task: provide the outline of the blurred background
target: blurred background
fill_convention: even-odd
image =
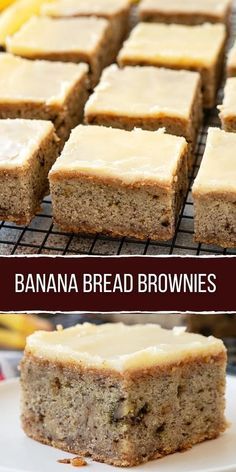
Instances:
[[[228,350],[228,373],[236,375],[236,314],[200,314],[183,315],[179,314],[122,314],[69,314],[42,315],[16,314],[0,314],[0,380],[8,379],[19,375],[18,370],[18,365],[22,356],[27,336],[38,330],[54,330],[59,323],[65,328],[73,325],[87,321],[98,324],[101,323],[122,321],[128,324],[137,323],[159,323],[162,327],[170,329],[174,326],[186,326],[188,331],[202,334],[206,336],[213,335],[223,340]]]

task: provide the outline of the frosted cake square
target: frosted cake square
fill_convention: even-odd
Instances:
[[[226,351],[222,341],[215,338],[187,333],[181,328],[175,328],[171,331],[162,329],[157,325],[139,325],[109,324],[97,326],[86,323],[68,329],[50,333],[38,332],[28,338],[23,360],[21,364],[21,415],[23,428],[28,436],[43,443],[77,454],[90,456],[95,460],[118,466],[132,466],[176,452],[187,449],[207,439],[216,438],[226,427],[224,408]]]
[[[195,217],[194,221],[195,229],[195,239],[200,242],[211,244],[219,245],[223,247],[236,247],[236,173],[235,158],[236,134],[226,132],[216,128],[209,128],[206,147],[200,169],[193,186],[193,193],[195,212]]]
[[[174,236],[178,216],[187,190],[188,179],[187,170],[187,144],[184,138],[164,134],[163,130],[155,132],[144,131],[140,129],[129,131],[97,126],[81,126],[74,129],[60,156],[49,174],[54,220],[62,228],[67,231],[79,233],[103,233],[113,236],[127,236],[143,239],[167,240]]]
[[[88,66],[85,64],[68,64],[60,62],[38,61],[33,61],[5,53],[0,53],[0,119],[5,118],[19,118],[48,120],[52,121],[56,129],[58,135],[63,142],[67,139],[72,128],[82,121],[84,105],[88,96],[88,85],[87,80]]]
[[[204,107],[209,109],[215,105],[216,95],[222,73],[226,38],[226,27],[222,24],[212,24],[206,23],[202,25],[192,26],[156,23],[157,24],[140,22],[132,31],[129,37],[124,44],[118,56],[118,61],[121,66],[132,65],[151,66],[198,71],[201,75]]]
[[[42,199],[48,190],[48,172],[58,156],[58,139],[55,134],[55,130],[53,124],[47,121],[18,119],[12,120],[3,118],[0,122],[0,220],[9,220],[21,224],[28,224],[38,210]]]

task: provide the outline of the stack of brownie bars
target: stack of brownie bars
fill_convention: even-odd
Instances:
[[[54,220],[65,231],[94,233],[167,241],[174,236],[179,214],[182,208],[194,162],[194,151],[205,110],[215,106],[217,93],[224,70],[226,44],[230,33],[231,0],[167,0],[142,0],[138,8],[139,21],[129,33],[131,7],[130,0],[58,0],[44,4],[40,16],[33,17],[4,42],[5,52],[0,53],[0,218],[27,225],[36,213],[50,181]],[[201,166],[193,186],[195,213],[195,237],[197,241],[228,247],[236,247],[236,169],[234,153],[236,142],[236,45],[230,52],[227,62],[227,78],[223,103],[219,108],[223,130],[209,129],[206,147]]]

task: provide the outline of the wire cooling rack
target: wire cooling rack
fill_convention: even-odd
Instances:
[[[173,239],[167,242],[139,241],[127,238],[111,238],[98,234],[94,237],[86,235],[75,235],[66,233],[62,231],[53,223],[52,216],[52,210],[50,196],[46,197],[42,202],[41,210],[28,226],[18,226],[12,223],[2,221],[0,224],[0,255],[34,254],[69,255],[77,254],[90,255],[183,255],[236,255],[236,249],[225,249],[215,246],[195,243],[193,237],[194,232],[193,205],[191,190],[192,183],[198,171],[205,147],[207,131],[210,126],[216,127],[220,127],[220,122],[218,116],[217,107],[205,113],[203,126],[199,133],[195,152],[196,158],[192,175],[189,181],[189,187],[182,211],[179,218],[175,235]],[[229,45],[231,45],[234,37],[236,36],[236,6],[232,16],[232,31]],[[222,103],[224,80],[218,94],[218,103]]]

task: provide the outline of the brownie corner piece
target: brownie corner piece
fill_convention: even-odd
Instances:
[[[178,330],[164,330],[156,325],[141,325],[105,324],[97,326],[86,323],[68,329],[49,333],[39,332],[29,337],[21,366],[21,416],[23,429],[28,436],[36,440],[72,453],[91,457],[95,460],[118,466],[134,466],[178,451],[187,449],[205,440],[215,438],[226,429],[225,411],[225,385],[226,351],[222,341],[218,339],[189,333],[178,333]],[[104,342],[101,350],[101,341],[97,343],[98,338]]]
[[[236,175],[234,163],[234,151],[236,144],[236,134],[226,132],[220,129],[210,128],[208,134],[206,147],[200,169],[193,186],[193,195],[195,212],[194,227],[196,241],[203,243],[218,245],[224,248],[236,247]]]
[[[64,149],[49,175],[53,209],[53,216],[56,223],[65,230],[80,233],[84,232],[93,234],[98,232],[114,236],[127,236],[143,239],[168,240],[174,236],[178,216],[183,203],[187,188],[188,179],[187,158],[187,144],[184,138],[165,134],[161,131],[151,132],[138,129],[128,131],[98,126],[79,126],[73,130],[71,136]]]
[[[0,219],[12,221],[18,224],[29,224],[31,220],[39,209],[41,201],[49,188],[48,183],[48,173],[58,155],[59,141],[55,133],[54,127],[51,122],[35,120],[14,119],[16,120],[2,119],[0,123]]]

